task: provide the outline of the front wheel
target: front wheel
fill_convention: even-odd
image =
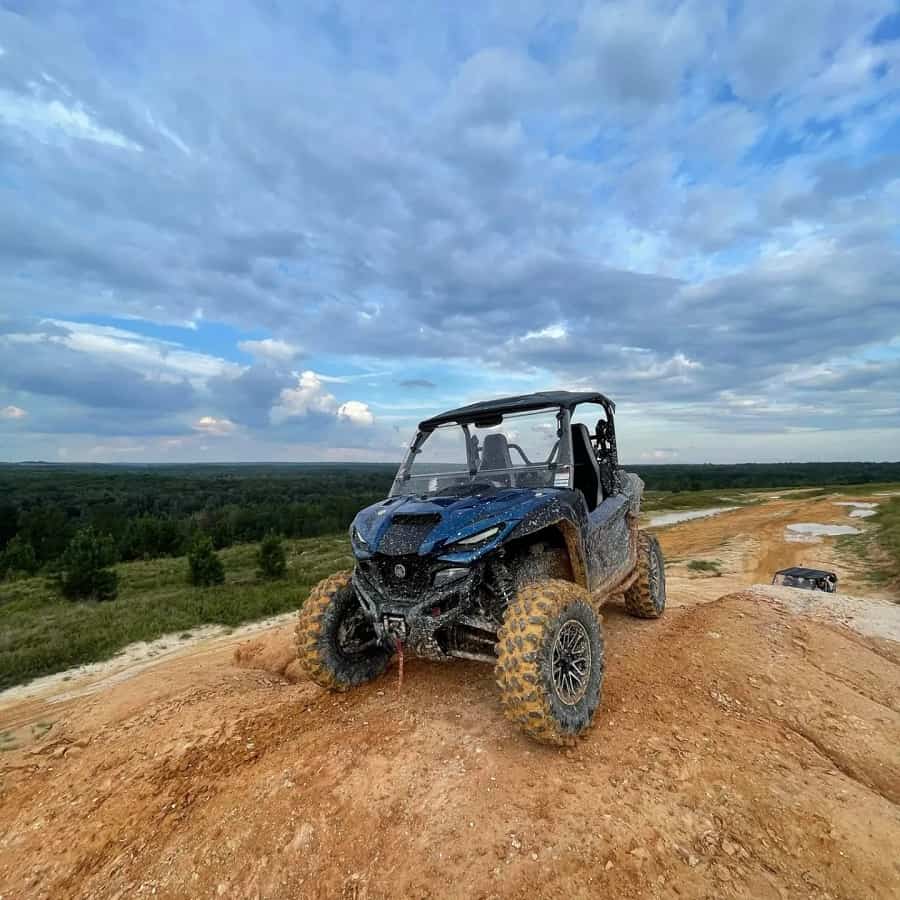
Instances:
[[[308,677],[318,685],[336,691],[344,691],[378,677],[387,669],[392,653],[379,642],[373,626],[364,612],[353,590],[350,572],[341,572],[325,579],[314,587],[299,614],[295,632],[299,664]]]
[[[584,590],[574,583],[560,580],[546,580],[522,586],[506,611],[503,625],[498,633],[496,679],[506,716],[533,738],[544,743],[559,745],[570,744],[591,725],[600,697],[604,666],[602,625]]]
[[[638,548],[637,577],[634,583],[625,593],[625,604],[627,612],[633,616],[644,618],[658,618],[663,614],[666,602],[666,590],[664,561],[658,538],[641,530],[638,535]]]

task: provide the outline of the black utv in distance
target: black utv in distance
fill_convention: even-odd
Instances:
[[[816,590],[831,593],[836,592],[838,579],[835,573],[826,571],[801,567],[791,567],[777,571],[773,577],[772,584],[810,590]]]
[[[547,743],[567,744],[590,725],[600,700],[604,663],[600,608],[608,601],[621,600],[632,616],[658,618],[665,608],[664,562],[656,537],[637,529],[644,482],[618,465],[612,402],[600,393],[555,391],[493,400],[452,410],[421,422],[398,471],[389,497],[359,512],[350,529],[356,568],[325,579],[312,591],[298,618],[297,643],[300,663],[313,682],[342,691],[381,675],[399,647],[432,659],[464,658],[492,663],[505,713],[531,736]],[[601,414],[592,431],[572,417],[580,404],[596,404]]]

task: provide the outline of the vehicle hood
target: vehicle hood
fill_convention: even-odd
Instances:
[[[354,537],[354,552],[359,556],[379,553],[390,555],[421,554],[451,554],[453,559],[474,559],[501,543],[522,519],[544,503],[552,501],[558,491],[550,487],[537,489],[511,488],[490,490],[466,496],[394,497],[365,508],[357,515],[351,528],[351,536],[356,531],[366,543],[364,547]],[[500,531],[478,547],[451,547],[459,541],[495,526],[500,526]]]

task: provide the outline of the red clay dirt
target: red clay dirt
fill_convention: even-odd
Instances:
[[[570,751],[534,745],[502,718],[490,669],[477,664],[408,662],[402,691],[395,672],[350,694],[332,695],[306,683],[294,683],[289,629],[281,628],[242,646],[228,641],[166,661],[94,693],[46,696],[0,706],[0,728],[27,729],[39,721],[53,721],[51,729],[29,747],[4,753],[0,762],[0,897],[123,897],[755,897],[900,897],[900,645],[787,612],[778,602],[740,591],[703,603],[710,583],[739,577],[693,580],[675,564],[671,609],[661,621],[635,621],[613,606],[605,611],[607,666],[603,703],[594,729]],[[661,531],[664,548],[671,556],[719,537],[726,516]],[[781,519],[777,504],[729,513],[728,540],[753,539],[766,553],[766,515]]]

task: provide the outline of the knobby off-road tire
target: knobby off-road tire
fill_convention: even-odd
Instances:
[[[299,614],[295,632],[298,660],[302,669],[314,683],[334,691],[343,691],[372,680],[382,674],[388,666],[393,653],[379,644],[374,644],[375,632],[367,621],[352,588],[350,572],[341,572],[326,578],[313,588]],[[359,644],[370,644],[359,650]]]
[[[543,743],[567,745],[590,726],[599,703],[604,666],[602,625],[586,591],[572,582],[551,579],[524,585],[507,608],[498,636],[495,676],[505,714],[531,737]],[[573,661],[578,660],[579,683],[571,677]],[[576,652],[570,653],[568,681],[565,673],[564,656],[567,650]]]
[[[627,612],[633,616],[647,619],[660,617],[664,612],[666,600],[666,590],[664,561],[658,539],[653,535],[640,530],[638,537],[637,579],[625,594],[625,604]]]

